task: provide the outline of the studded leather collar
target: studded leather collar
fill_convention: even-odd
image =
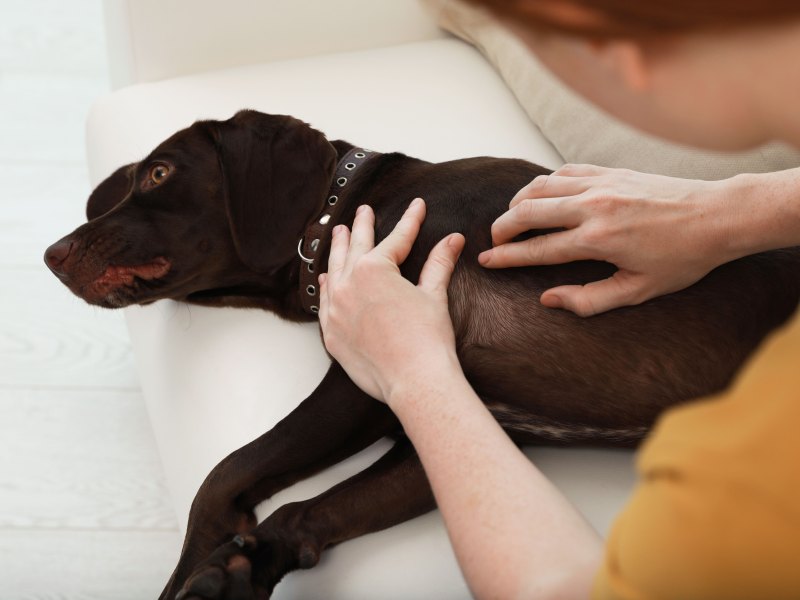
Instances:
[[[317,260],[322,253],[323,246],[328,248],[333,227],[337,224],[344,205],[340,199],[360,166],[379,153],[359,148],[353,148],[339,161],[323,210],[311,223],[298,243],[298,254],[301,260],[300,273],[300,290],[301,304],[305,312],[316,316],[319,310],[319,292],[317,268],[319,264]]]

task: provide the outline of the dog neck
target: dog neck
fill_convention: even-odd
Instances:
[[[379,153],[356,147],[349,147],[342,156],[342,152],[346,148],[336,149],[340,157],[322,211],[310,222],[298,244],[297,248],[300,261],[299,288],[301,306],[307,314],[317,316],[319,309],[319,287],[318,282],[320,259],[329,248],[332,230],[338,222],[345,204],[344,199],[356,173],[361,166]]]

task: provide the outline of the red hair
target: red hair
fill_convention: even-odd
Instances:
[[[639,38],[655,35],[728,28],[800,20],[800,0],[467,0],[473,4],[485,7],[501,19],[532,29],[565,33],[598,38],[625,37]],[[584,18],[574,18],[578,13]]]

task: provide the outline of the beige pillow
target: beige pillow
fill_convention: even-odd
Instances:
[[[567,162],[634,169],[638,171],[695,179],[721,179],[745,172],[769,172],[800,166],[800,152],[784,144],[774,143],[743,153],[720,153],[671,144],[633,129],[604,113],[570,90],[545,69],[519,39],[481,10],[457,0],[421,0],[436,14],[440,26],[477,47],[502,76],[528,115]]]

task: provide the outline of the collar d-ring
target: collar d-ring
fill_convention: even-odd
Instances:
[[[315,259],[310,259],[303,255],[302,250],[302,246],[305,238],[300,238],[297,248],[297,253],[301,260],[307,264],[313,265]]]

